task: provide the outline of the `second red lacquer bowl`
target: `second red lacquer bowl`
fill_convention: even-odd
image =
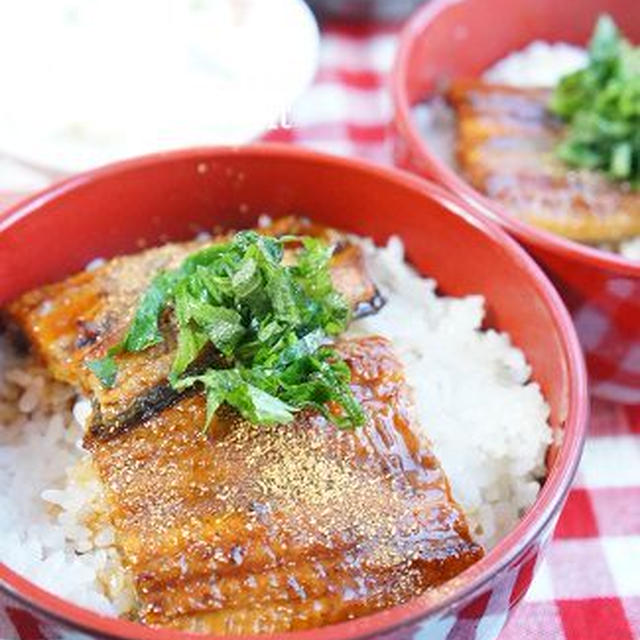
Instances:
[[[585,46],[599,14],[609,12],[632,42],[640,43],[640,2],[624,0],[468,0],[433,0],[417,11],[403,30],[392,75],[396,138],[395,153],[397,164],[442,184],[464,200],[476,214],[497,221],[524,245],[543,267],[559,289],[570,310],[585,352],[592,391],[602,397],[626,403],[640,403],[640,263],[569,241],[520,221],[497,203],[484,197],[431,151],[429,140],[423,137],[412,116],[413,106],[432,95],[436,89],[453,78],[479,75],[496,61],[536,40],[559,41]]]

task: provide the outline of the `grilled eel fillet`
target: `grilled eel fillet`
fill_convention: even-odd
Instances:
[[[123,338],[135,312],[139,298],[158,270],[177,268],[187,256],[208,243],[193,241],[176,244],[169,244],[133,255],[116,258],[95,270],[81,272],[63,281],[28,292],[8,306],[8,314],[42,358],[54,376],[81,389],[93,402],[90,430],[104,432],[116,431],[145,418],[176,401],[179,395],[167,381],[176,348],[176,330],[169,315],[161,322],[164,341],[143,352],[116,355],[119,373],[116,387],[110,389],[103,387],[100,381],[85,365],[85,361],[103,357],[108,349]],[[337,231],[315,225],[303,219],[288,217],[276,221],[260,232],[273,235],[302,234],[322,237],[335,247],[331,268],[334,284],[352,303],[356,317],[375,311],[383,303],[374,285],[366,274],[363,257],[359,248],[349,242]],[[208,364],[217,355],[211,350],[201,356],[201,366]],[[227,234],[207,242],[228,240]]]
[[[206,403],[201,395],[186,397],[142,423],[104,439],[89,435],[86,442],[104,484],[123,560],[132,573],[140,603],[138,618],[147,625],[218,634],[243,634],[304,629],[346,620],[401,603],[456,575],[483,556],[482,548],[472,541],[462,510],[452,499],[448,482],[428,443],[419,440],[404,374],[387,341],[377,336],[343,341],[336,346],[352,371],[352,387],[367,416],[366,426],[355,430],[339,430],[321,416],[302,412],[292,424],[271,427],[251,425],[225,409],[218,412],[207,435],[202,434]]]
[[[629,185],[614,183],[594,171],[570,169],[554,155],[554,149],[563,137],[564,125],[546,110],[551,91],[488,84],[477,80],[460,80],[453,83],[447,97],[457,113],[458,127],[457,159],[461,169],[475,188],[501,203],[509,211],[529,223],[574,240],[589,243],[616,243],[640,233],[640,193],[631,191]]]

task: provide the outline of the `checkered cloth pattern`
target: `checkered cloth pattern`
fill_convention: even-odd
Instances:
[[[531,589],[510,620],[501,636],[501,640],[629,640],[640,637],[640,406],[632,408],[594,401],[588,440],[576,482]],[[397,34],[396,28],[325,26],[322,44],[320,69],[315,83],[300,99],[289,114],[287,127],[270,131],[264,139],[289,142],[344,155],[352,155],[387,164],[392,162],[389,126],[392,110],[386,82],[393,55]]]
[[[582,283],[560,284],[562,294],[571,313],[583,346],[592,386],[600,396],[629,404],[640,404],[640,279],[636,276],[614,278],[599,273],[588,279],[582,276]],[[581,291],[581,296],[575,296],[576,290]]]

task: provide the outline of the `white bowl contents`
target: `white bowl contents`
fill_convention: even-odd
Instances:
[[[0,3],[0,85],[4,88],[0,109],[0,152],[40,165],[68,171],[80,170],[133,155],[186,146],[245,143],[278,121],[312,79],[318,63],[319,35],[315,19],[303,0],[135,0],[28,0]]]

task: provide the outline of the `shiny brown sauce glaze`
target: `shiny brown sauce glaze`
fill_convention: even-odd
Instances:
[[[418,440],[412,404],[402,370],[385,339],[374,337],[340,342],[339,349],[352,371],[352,386],[368,417],[364,428],[342,432],[317,415],[301,414],[293,424],[270,427],[251,425],[224,411],[218,413],[208,435],[203,434],[204,400],[199,396],[184,399],[152,418],[106,441],[89,437],[87,442],[107,491],[117,538],[126,564],[133,574],[140,602],[139,618],[147,624],[214,633],[259,633],[311,628],[360,616],[403,602],[455,576],[482,556],[482,549],[472,541],[463,513],[452,498],[446,477],[426,442]]]

